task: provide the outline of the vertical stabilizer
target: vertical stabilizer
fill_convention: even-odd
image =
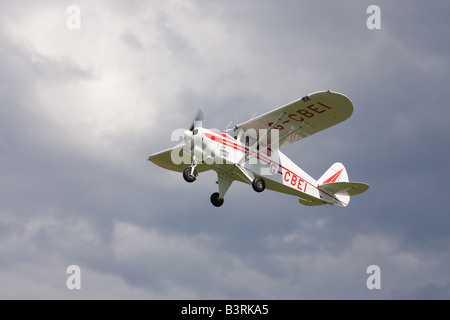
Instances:
[[[342,182],[349,182],[347,171],[341,162],[336,162],[320,177],[318,181],[319,189],[324,200],[328,202],[333,205],[341,207],[345,207],[349,204],[350,200],[350,196],[346,194],[338,193],[333,193],[326,189],[326,184],[332,184]]]
[[[347,172],[345,168],[342,163],[338,162],[336,162],[320,177],[318,181],[317,181],[319,185],[328,183],[341,182],[348,182],[349,180]]]

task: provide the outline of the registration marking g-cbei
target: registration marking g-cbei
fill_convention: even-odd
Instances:
[[[286,124],[290,122],[292,120],[296,122],[302,122],[306,121],[306,120],[314,117],[315,115],[324,113],[328,110],[331,110],[331,108],[324,104],[320,102],[317,102],[318,107],[316,104],[312,104],[304,108],[298,110],[294,113],[292,113],[286,116],[290,119],[290,120],[286,120],[281,124]],[[280,130],[284,130],[285,129],[283,125],[279,124],[274,127],[274,129]],[[271,127],[274,123],[269,121],[268,126]]]
[[[284,181],[289,183],[293,186],[297,188],[299,190],[305,192],[306,186],[307,186],[307,182],[299,176],[294,173],[290,171],[285,171],[283,175],[283,179]]]

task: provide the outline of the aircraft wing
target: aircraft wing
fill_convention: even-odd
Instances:
[[[236,129],[241,129],[245,131],[249,129],[279,129],[279,147],[285,146],[309,136],[339,123],[350,117],[353,111],[353,106],[351,101],[345,96],[339,93],[328,91],[313,93],[298,100],[250,120],[238,125]],[[271,138],[269,131],[268,139],[269,143],[274,147],[274,143]]]
[[[180,159],[179,163],[174,163],[172,159],[172,154],[176,155],[181,158],[183,150],[184,144],[179,144],[173,148],[162,151],[154,154],[148,157],[148,160],[165,169],[174,171],[179,172],[183,172],[183,170],[190,166],[190,159],[187,163],[183,163]],[[198,164],[196,168],[198,172],[202,172],[206,171],[211,170],[211,167],[203,163],[202,164]]]

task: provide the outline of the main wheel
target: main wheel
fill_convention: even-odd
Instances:
[[[219,207],[223,205],[224,201],[224,199],[219,197],[219,193],[217,192],[215,193],[213,193],[210,198],[211,202],[215,207]]]
[[[194,167],[193,173],[191,173],[192,169],[190,166],[183,171],[183,176],[185,180],[186,181],[190,183],[194,182],[197,178],[198,177],[198,173],[196,169]]]
[[[257,192],[261,192],[265,190],[265,182],[263,178],[255,178],[252,183],[252,185],[253,189]]]

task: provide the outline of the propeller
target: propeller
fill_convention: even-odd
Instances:
[[[199,109],[195,118],[194,119],[190,128],[189,131],[193,131],[195,127],[197,127],[198,122],[200,122],[204,119],[204,115],[201,109]]]
[[[200,126],[201,128],[201,123],[204,117],[204,115],[201,109],[199,109],[196,116],[195,117],[189,130],[184,131],[184,140],[186,145],[190,146],[190,149],[193,150],[194,148],[194,138],[193,140],[194,133],[194,129],[195,129]]]

